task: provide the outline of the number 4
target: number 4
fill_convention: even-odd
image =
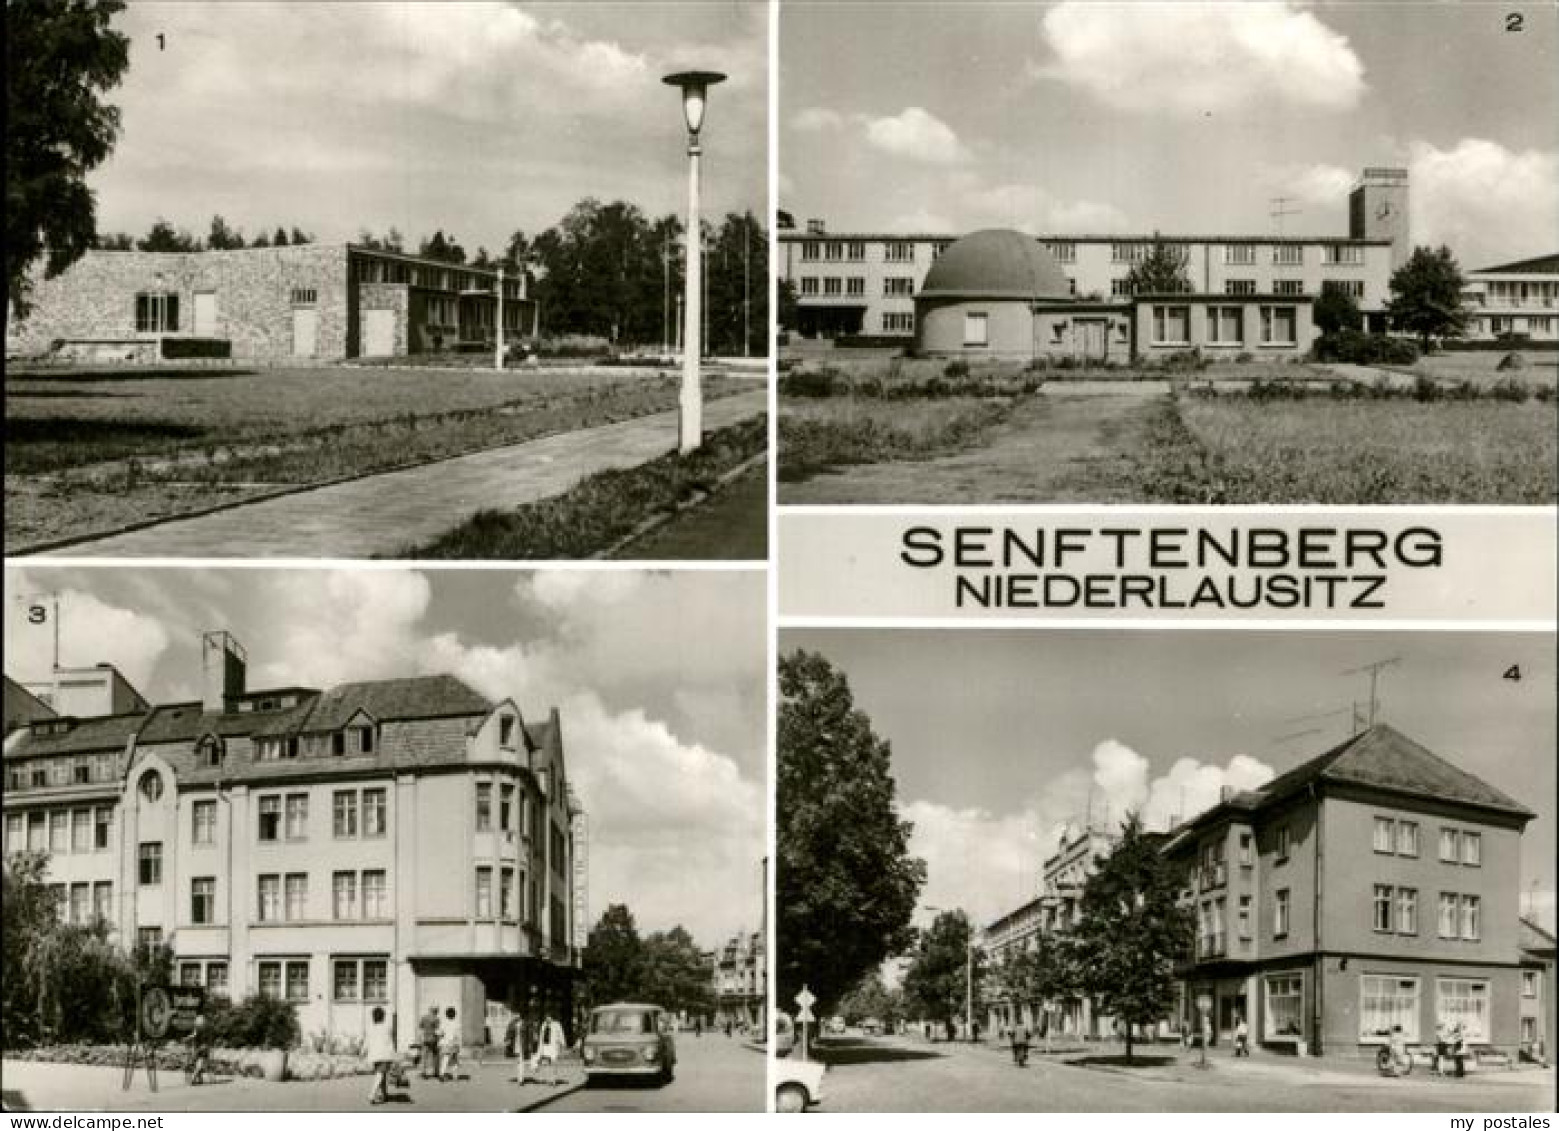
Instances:
[[[1503,674],[1501,678],[1515,682],[1519,682],[1522,678],[1522,675],[1519,664],[1510,665]]]

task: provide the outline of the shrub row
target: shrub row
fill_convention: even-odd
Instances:
[[[1411,365],[1421,356],[1418,346],[1410,340],[1383,334],[1371,334],[1349,328],[1323,335],[1314,342],[1313,354],[1316,361],[1333,363]]]
[[[1555,398],[1555,388],[1549,385],[1530,386],[1516,378],[1506,378],[1492,384],[1482,385],[1469,380],[1442,381],[1420,374],[1410,384],[1394,381],[1385,374],[1372,381],[1340,380],[1324,382],[1257,378],[1244,392],[1222,389],[1209,382],[1189,387],[1190,395],[1202,398],[1244,398],[1255,402],[1300,401],[1324,395],[1334,400],[1386,400],[1428,402],[1462,402],[1483,400],[1519,403],[1534,400],[1547,403]]]
[[[890,365],[887,376],[871,375],[853,378],[832,367],[813,369],[798,368],[780,375],[778,381],[780,395],[792,397],[822,399],[839,396],[852,396],[882,400],[964,398],[998,398],[1035,394],[1044,385],[1043,378],[1031,374],[990,372],[971,376],[967,362],[956,360],[949,363],[942,374],[919,378],[900,378],[897,367]]]

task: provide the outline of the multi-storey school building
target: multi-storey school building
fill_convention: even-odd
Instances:
[[[1350,195],[1349,234],[1335,237],[1234,234],[1043,234],[1031,237],[1048,265],[1038,268],[1042,286],[1011,295],[1010,271],[957,271],[956,287],[945,283],[935,289],[978,298],[1007,297],[1040,304],[1052,318],[1037,332],[1025,324],[1014,335],[992,335],[970,347],[995,352],[1055,352],[1058,347],[1116,357],[1134,341],[1171,343],[1179,348],[1210,344],[1256,351],[1261,344],[1308,349],[1314,330],[1304,333],[1310,301],[1327,289],[1343,289],[1357,300],[1371,329],[1384,330],[1390,275],[1410,254],[1407,172],[1402,169],[1366,169]],[[821,219],[811,219],[802,230],[780,231],[779,276],[791,284],[799,301],[793,331],[804,338],[834,338],[858,335],[914,343],[928,275],[957,239],[948,233],[832,232]],[[1240,316],[1241,327],[1233,329],[1234,315],[1215,316],[1209,342],[1198,341],[1191,331],[1207,319],[1186,313],[1184,334],[1170,334],[1180,323],[1154,328],[1149,306],[1126,292],[1126,276],[1157,238],[1184,252],[1192,294],[1176,306],[1261,306],[1293,308],[1279,316],[1288,338],[1278,336],[1269,322],[1265,344],[1256,315]],[[1055,341],[1054,321],[1082,318],[1101,324],[1073,341]],[[943,338],[930,346],[931,352],[961,351],[964,340]],[[983,328],[992,329],[996,315],[989,315]]]
[[[1559,253],[1473,270],[1468,273],[1465,297],[1469,310],[1467,337],[1472,340],[1508,340],[1514,342],[1550,343],[1559,342]]]
[[[254,362],[289,363],[400,355],[495,342],[500,308],[506,341],[536,331],[537,310],[523,273],[504,276],[500,304],[498,272],[348,244],[310,244],[296,246],[189,252],[91,251],[55,278],[37,280],[28,316],[7,326],[7,353],[42,354],[55,349],[86,359],[147,361],[180,356],[225,356]]]
[[[491,701],[450,675],[353,682],[327,688],[247,686],[245,652],[226,632],[206,634],[202,699],[92,717],[37,713],[5,736],[4,850],[48,852],[48,875],[66,922],[104,921],[121,943],[166,943],[173,951],[177,978],[236,999],[254,991],[294,1002],[304,1031],[358,1034],[372,1005],[387,1004],[407,1027],[430,1006],[457,1008],[464,1041],[500,1036],[511,1011],[535,1001],[569,1018],[578,953],[573,932],[575,832],[582,809],[569,784],[558,714],[527,721],[513,700]]]

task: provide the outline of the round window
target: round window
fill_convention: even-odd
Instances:
[[[149,802],[157,802],[163,794],[163,783],[161,775],[157,771],[153,770],[148,772],[140,778],[139,789],[142,796]]]

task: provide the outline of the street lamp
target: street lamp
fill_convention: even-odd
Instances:
[[[679,452],[689,454],[700,446],[702,438],[700,368],[702,310],[701,253],[701,230],[699,214],[699,171],[701,151],[699,139],[707,102],[708,88],[725,80],[726,76],[718,72],[686,71],[665,76],[664,83],[681,88],[685,119],[688,131],[689,181],[685,282],[685,327],[683,337],[683,375],[679,401]]]

